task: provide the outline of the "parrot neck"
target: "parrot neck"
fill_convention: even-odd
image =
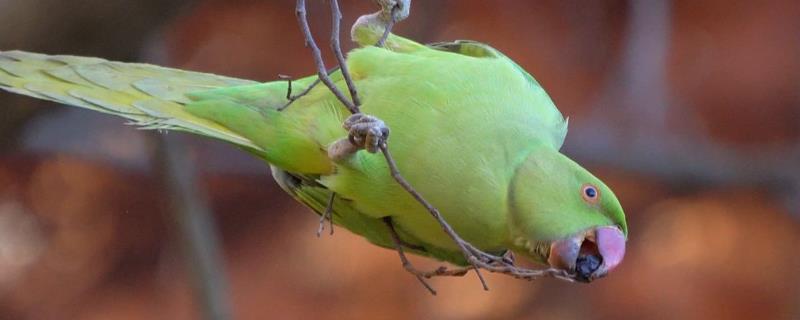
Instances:
[[[566,157],[550,146],[543,144],[535,144],[517,167],[511,180],[508,196],[508,202],[511,226],[509,248],[516,253],[538,262],[545,263],[550,249],[550,241],[556,237],[543,222],[547,220],[543,218],[551,215],[553,210],[547,210],[543,205],[545,198],[557,198],[558,194],[553,192],[555,187],[552,179],[557,179],[561,176],[560,172],[565,170],[564,166],[569,166],[563,161]]]

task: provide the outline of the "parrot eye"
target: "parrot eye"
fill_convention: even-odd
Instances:
[[[598,200],[600,196],[599,191],[594,185],[590,184],[584,184],[581,191],[581,194],[584,200],[588,203],[593,204],[597,203]]]

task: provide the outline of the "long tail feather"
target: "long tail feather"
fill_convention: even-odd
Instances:
[[[124,117],[144,129],[159,129],[182,130],[223,140],[257,151],[261,150],[252,141],[212,121],[195,116],[184,110],[184,105],[190,102],[187,93],[225,87],[257,84],[256,82],[210,74],[173,69],[145,64],[113,62],[98,58],[56,55],[48,55],[18,51],[0,52],[0,89],[15,93]]]

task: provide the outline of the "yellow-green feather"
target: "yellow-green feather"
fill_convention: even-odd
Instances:
[[[0,52],[0,89],[119,116],[129,119],[131,123],[147,129],[163,129],[182,130],[223,140],[256,152],[261,151],[252,141],[212,121],[187,113],[183,105],[190,100],[185,96],[187,92],[232,86],[248,85],[255,82],[208,74],[179,70],[143,64],[113,62],[102,59],[70,56],[54,56],[18,51]]]

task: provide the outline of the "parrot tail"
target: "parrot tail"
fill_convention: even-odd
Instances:
[[[48,55],[18,51],[0,51],[0,89],[15,93],[120,116],[129,119],[131,123],[145,129],[156,129],[179,130],[216,138],[256,151],[261,149],[249,139],[213,121],[196,116],[186,111],[184,105],[192,102],[187,93],[227,87],[258,84],[256,82],[210,74],[172,69],[146,64],[113,62],[98,58],[57,55]]]

